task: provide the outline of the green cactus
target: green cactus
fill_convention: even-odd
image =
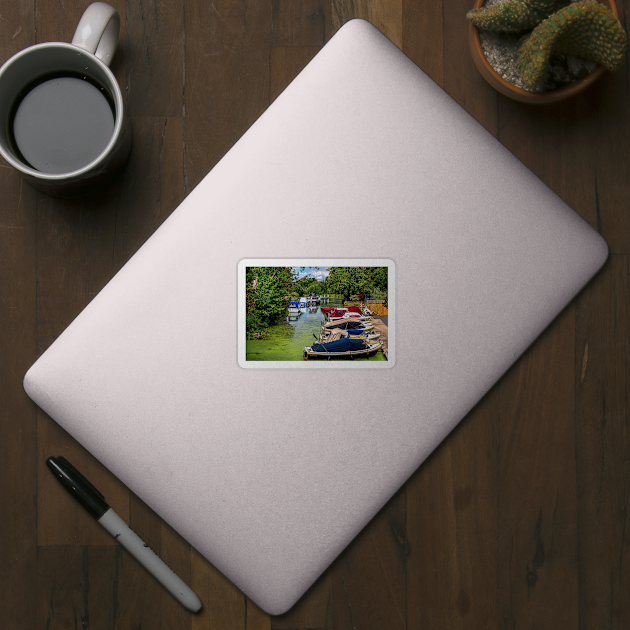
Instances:
[[[532,29],[552,13],[566,4],[570,0],[506,0],[505,2],[469,11],[466,16],[474,25],[483,30],[513,33]]]
[[[621,63],[624,56],[627,40],[626,34],[616,17],[609,9],[596,2],[586,0],[568,5],[541,22],[523,42],[519,49],[517,57],[517,68],[523,79],[529,85],[534,85],[544,77],[551,56],[556,53],[564,53],[597,63],[612,71]]]

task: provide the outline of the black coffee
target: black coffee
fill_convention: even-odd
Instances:
[[[92,81],[79,76],[66,74],[45,77],[26,87],[16,102],[12,122],[12,138],[20,158],[36,170],[52,174],[68,173],[82,168],[98,157],[106,147],[112,137],[114,129],[114,118],[113,103],[105,88]]]

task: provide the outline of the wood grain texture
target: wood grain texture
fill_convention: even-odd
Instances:
[[[32,595],[32,585],[37,568],[37,409],[23,396],[22,383],[23,374],[36,357],[36,230],[36,194],[4,160],[0,158],[0,443],[3,447],[0,481],[0,564],[3,568],[0,574],[0,619],[9,620],[15,630],[26,630],[36,626],[35,607],[25,604]],[[24,47],[35,43],[36,38],[33,2],[20,1],[0,6],[0,64]]]
[[[444,28],[443,19],[443,5],[441,1],[431,0],[403,0],[402,11],[402,18],[403,28],[402,32],[403,52],[408,56],[429,76],[440,86],[444,88],[443,39]]]
[[[36,623],[31,627],[52,630],[67,630],[71,628],[93,628],[99,630],[107,630],[113,628],[115,612],[117,612],[116,547],[108,547],[73,545],[59,545],[61,546],[41,547],[38,551],[37,575],[33,577],[33,585],[38,595],[37,601],[33,602],[36,613]]]
[[[186,189],[189,193],[269,105],[269,49],[271,42],[271,13],[269,4],[261,0],[255,0],[244,3],[222,0],[210,3],[194,2],[186,5],[185,22],[186,34],[185,61]]]
[[[413,476],[407,484],[407,534],[410,546],[407,568],[408,630],[419,630],[426,628],[483,628],[496,617],[498,510],[497,500],[498,432],[500,388],[494,387]]]
[[[407,605],[406,568],[410,547],[406,532],[406,490],[404,486],[387,504],[370,523],[341,554],[332,567],[332,626],[337,630],[352,630],[356,628],[387,628],[391,630],[402,630],[407,627]]]
[[[331,8],[330,0],[272,0],[272,38],[271,45],[277,47],[298,47],[321,46],[330,38]]]
[[[539,628],[578,627],[577,562],[577,515],[575,437],[575,387],[572,372],[575,362],[574,350],[575,340],[574,307],[570,305],[505,376],[501,382],[500,422],[499,427],[497,586],[498,623],[503,619],[509,628],[529,628],[533,625]],[[541,609],[547,611],[543,619],[540,615]]]
[[[578,513],[579,612],[581,628],[624,628],[630,626],[630,607],[627,599],[630,589],[630,568],[627,560],[630,549],[630,530],[626,521],[630,504],[630,433],[628,429],[630,414],[630,372],[628,368],[630,353],[630,335],[627,324],[630,319],[630,258],[614,254],[608,262],[604,271],[582,294],[576,302],[576,353],[575,362]]]
[[[403,32],[402,24],[403,0],[332,0],[332,30],[333,34],[350,19],[359,18],[368,20],[401,49],[403,48],[402,36]]]
[[[136,0],[127,4],[126,17],[126,38],[129,44],[126,48],[127,107],[130,115],[172,116],[181,116],[183,108],[183,58],[184,40],[183,17],[183,0]]]
[[[144,0],[128,3],[112,0],[122,17],[121,41],[112,68],[126,96],[134,133],[133,153],[122,176],[104,193],[72,201],[51,199],[34,191],[0,160],[0,441],[4,446],[0,480],[0,565],[0,626],[18,630],[83,628],[217,630],[471,629],[566,628],[624,630],[630,626],[628,505],[629,469],[630,237],[630,159],[630,64],[603,78],[596,87],[569,102],[538,108],[513,102],[494,92],[478,74],[468,54],[465,13],[473,3],[462,0],[214,0]],[[372,22],[607,239],[613,255],[599,275],[488,394],[288,613],[273,618],[263,612],[43,413],[24,394],[21,383],[25,371],[126,262],[344,23],[356,16]],[[132,527],[195,589],[205,605],[198,615],[189,614],[55,485],[43,461],[51,454],[65,454],[85,472]],[[0,0],[0,63],[27,45],[50,40],[69,41],[87,1]],[[625,24],[629,1],[619,1],[620,18]]]
[[[486,129],[496,137],[497,133],[497,103],[498,95],[482,78],[476,69],[470,55],[468,41],[468,25],[464,16],[471,7],[471,3],[467,0],[443,0],[443,45],[444,89],[451,96],[482,124]]]

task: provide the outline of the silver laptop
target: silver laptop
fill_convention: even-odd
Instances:
[[[368,22],[357,20],[347,23],[25,375],[24,385],[29,396],[265,611],[276,615],[290,608],[435,448],[603,265],[609,253],[604,239]],[[243,327],[243,269],[249,259],[259,264],[296,266],[387,265],[392,290],[388,297],[389,361],[263,361],[251,366],[238,349]]]

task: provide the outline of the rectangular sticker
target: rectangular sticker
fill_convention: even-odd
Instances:
[[[395,298],[394,285],[395,265],[391,259],[243,259],[238,265],[238,361],[242,368],[388,368],[394,366],[394,322]]]

